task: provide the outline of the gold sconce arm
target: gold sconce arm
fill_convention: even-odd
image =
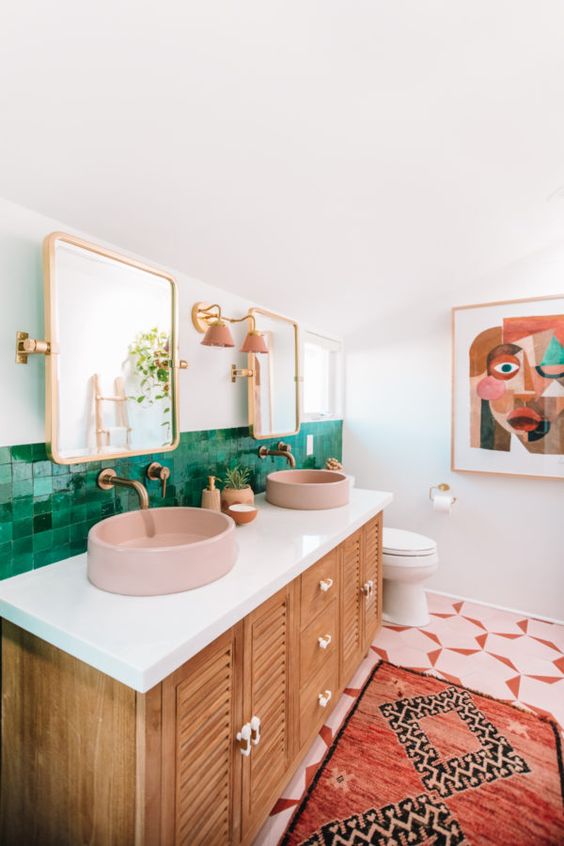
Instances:
[[[229,317],[223,314],[220,304],[215,304],[207,305],[202,302],[196,302],[192,309],[192,321],[195,329],[202,334],[206,332],[211,322],[239,323],[250,320],[252,333],[256,331],[256,321],[254,315],[248,313],[242,317],[238,318]]]
[[[238,378],[250,378],[253,374],[253,370],[246,368],[238,368],[236,364],[231,364],[231,380],[234,384]]]
[[[29,355],[41,354],[46,355],[50,355],[51,351],[51,345],[49,341],[30,338],[28,332],[18,331],[16,334],[16,348],[15,361],[19,364],[27,364]]]

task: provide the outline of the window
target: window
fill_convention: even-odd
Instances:
[[[303,356],[303,412],[302,416],[304,420],[315,420],[339,417],[341,412],[341,359],[342,349],[339,341],[314,334],[307,331],[304,335]]]

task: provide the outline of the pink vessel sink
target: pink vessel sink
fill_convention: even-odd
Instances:
[[[220,578],[233,568],[237,555],[234,521],[225,514],[204,509],[187,507],[175,507],[130,512],[110,517],[93,526],[88,535],[87,572],[90,581],[102,590],[127,595],[158,595],[175,593],[199,587]]]
[[[272,473],[267,476],[266,485],[266,500],[275,505],[286,508],[304,510],[311,510],[335,508],[348,504],[350,491],[350,481],[344,473],[327,470],[286,470]]]

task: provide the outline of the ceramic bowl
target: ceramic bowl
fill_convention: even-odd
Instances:
[[[258,510],[255,506],[244,503],[236,503],[226,508],[225,513],[230,517],[239,525],[250,523],[257,517]]]

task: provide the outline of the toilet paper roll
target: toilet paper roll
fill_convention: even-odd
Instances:
[[[434,494],[433,499],[433,510],[439,512],[446,513],[450,513],[454,502],[454,497],[448,493],[438,493]]]

